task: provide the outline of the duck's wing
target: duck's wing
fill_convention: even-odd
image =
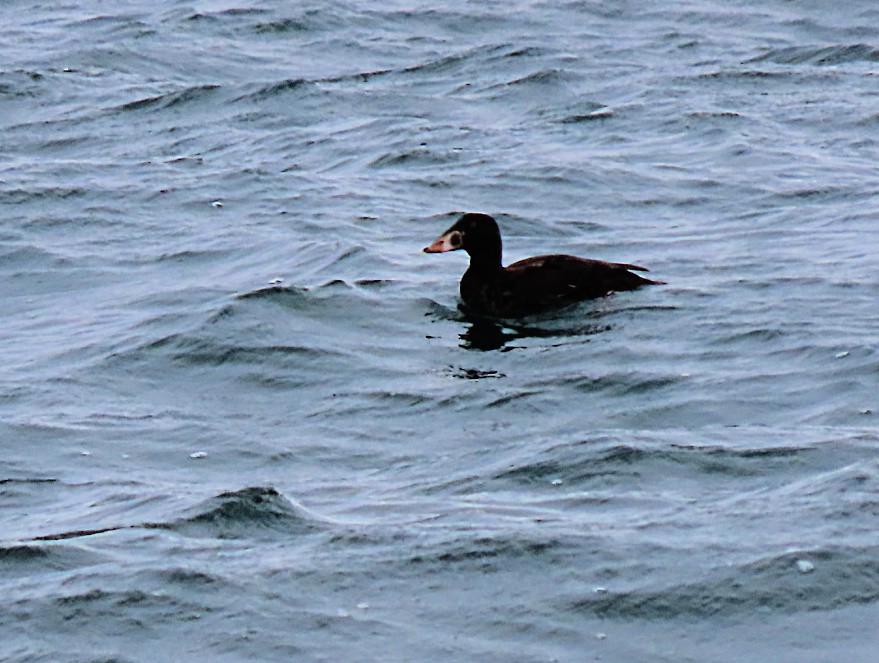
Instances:
[[[582,269],[620,269],[646,272],[651,270],[640,265],[624,263],[616,263],[567,255],[543,255],[524,259],[510,264],[506,269],[520,269],[532,267],[542,267],[546,264],[551,269],[559,268]]]
[[[509,300],[532,304],[535,310],[561,305],[575,301],[602,297],[614,291],[631,290],[647,284],[658,283],[634,273],[630,270],[648,271],[641,266],[587,259],[564,255],[549,255],[530,258],[513,263],[505,269],[505,284]]]

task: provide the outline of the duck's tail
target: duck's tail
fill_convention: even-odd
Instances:
[[[635,271],[646,272],[650,269],[639,265],[623,263],[613,263],[614,266],[623,269],[627,270],[631,277],[631,282],[634,288],[643,285],[663,285],[667,283],[660,280],[650,279],[639,274],[632,273]]]
[[[640,279],[641,285],[664,285],[668,283],[665,281],[653,279],[649,279],[639,275],[635,274],[634,276]]]

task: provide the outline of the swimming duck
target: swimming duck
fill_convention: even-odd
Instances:
[[[644,285],[664,283],[643,277],[631,271],[649,271],[644,267],[632,264],[614,263],[559,254],[538,256],[524,259],[503,267],[502,262],[502,241],[497,223],[493,217],[480,213],[467,213],[422,251],[426,253],[439,253],[458,250],[465,250],[470,255],[470,265],[460,281],[460,295],[465,305],[479,313],[500,317],[515,317],[533,314],[579,301],[601,297],[615,291],[632,290]]]

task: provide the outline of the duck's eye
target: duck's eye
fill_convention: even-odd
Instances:
[[[449,242],[453,248],[457,249],[461,247],[463,239],[462,233],[458,231],[454,231],[449,238]]]

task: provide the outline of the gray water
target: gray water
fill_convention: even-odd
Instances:
[[[332,3],[127,1],[46,3],[5,0],[0,15],[0,661],[875,661],[879,647],[879,353],[877,347],[879,184],[879,9],[874,2],[554,2]],[[463,211],[491,212],[502,226],[507,260],[558,252],[647,265],[666,285],[628,292],[521,321],[473,320],[458,310],[457,286],[467,255],[419,252]]]

